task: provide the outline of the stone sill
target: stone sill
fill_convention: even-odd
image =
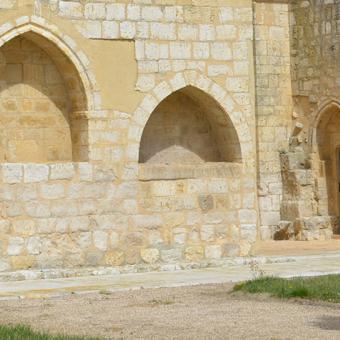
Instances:
[[[242,163],[220,162],[218,163],[190,164],[191,165],[155,164],[139,164],[139,180],[143,181],[164,180],[179,180],[184,179],[207,178],[215,178],[238,177],[242,172]]]

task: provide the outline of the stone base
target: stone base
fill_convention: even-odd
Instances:
[[[297,219],[294,223],[294,228],[296,235],[296,239],[305,241],[314,240],[328,240],[332,238],[333,233],[331,220],[331,216],[315,216],[313,217]]]
[[[280,221],[274,234],[274,240],[295,240],[300,241],[323,240],[329,240],[332,238],[334,227],[334,218],[330,216],[314,216],[312,217],[300,218],[295,220],[294,222],[288,221]]]

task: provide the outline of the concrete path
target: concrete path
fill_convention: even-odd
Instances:
[[[311,276],[331,274],[340,274],[340,252],[321,255],[314,255],[280,258],[279,263],[275,263],[275,257],[259,258],[254,258],[253,262],[256,265],[232,265],[222,268],[210,268],[195,270],[190,270],[171,272],[159,272],[128,274],[97,276],[92,276],[73,278],[17,281],[7,282],[0,282],[0,299],[27,298],[38,298],[56,296],[67,294],[78,294],[86,292],[111,291],[131,290],[147,288],[172,287],[205,284],[236,282],[250,279],[254,277],[254,272],[251,268],[256,268],[255,273],[263,272],[267,276],[291,277],[296,276]]]

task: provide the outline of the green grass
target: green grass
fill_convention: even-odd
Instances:
[[[241,291],[253,294],[257,294],[266,293],[272,296],[286,299],[293,298],[299,298],[315,300],[319,300],[340,303],[340,275],[331,275],[326,276],[303,278],[282,279],[280,278],[265,277],[248,281],[235,285],[233,291]]]
[[[0,325],[0,339],[3,340],[99,340],[99,338],[90,338],[78,336],[56,335],[52,335],[44,333],[33,331],[29,326],[21,325],[8,326],[6,325]]]

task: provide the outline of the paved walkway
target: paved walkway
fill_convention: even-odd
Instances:
[[[264,275],[285,277],[302,276],[311,276],[331,274],[340,274],[340,252],[321,255],[313,255],[278,258],[278,263],[275,263],[276,257],[264,257],[254,258],[257,264],[256,266],[244,265],[232,265],[222,268],[209,268],[196,270],[171,272],[159,272],[82,277],[74,278],[17,281],[7,282],[0,282],[0,299],[25,298],[36,298],[56,296],[67,294],[78,294],[86,292],[101,291],[112,291],[131,290],[147,288],[172,287],[205,284],[237,282],[253,278],[255,273],[251,268],[257,267],[257,272],[263,271]]]

